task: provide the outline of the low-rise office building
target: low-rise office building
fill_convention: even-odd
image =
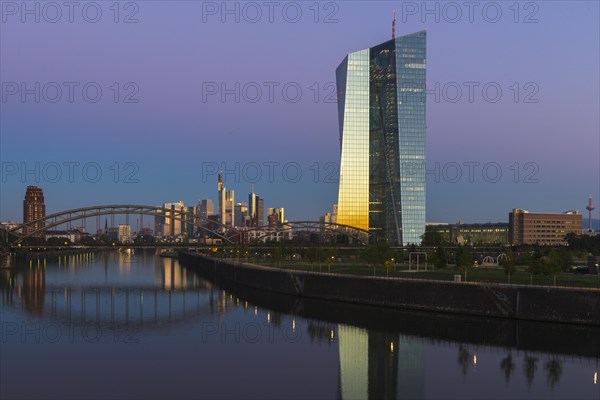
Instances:
[[[510,243],[516,245],[530,245],[534,244],[543,245],[567,245],[565,238],[567,234],[572,233],[579,235],[582,231],[583,223],[582,215],[577,210],[573,210],[562,213],[549,213],[531,212],[518,208],[509,213],[509,235]]]
[[[438,223],[428,223],[425,229],[439,233],[443,243],[480,245],[487,244],[497,244],[501,245],[508,244],[508,234],[509,228],[508,223],[474,223],[468,224],[460,223],[454,224]]]

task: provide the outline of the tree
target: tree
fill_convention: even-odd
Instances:
[[[394,257],[394,253],[387,244],[378,244],[377,245],[371,246],[364,250],[363,257],[368,264],[375,265],[382,265],[385,261],[389,260]]]
[[[544,275],[550,276],[550,275],[554,277],[554,283],[556,286],[556,276],[561,272],[562,268],[562,261],[561,257],[559,253],[555,251],[551,251],[549,255],[542,258],[543,268],[542,266],[542,271]]]
[[[139,235],[134,239],[134,243],[137,244],[153,244],[155,241],[155,239],[153,235],[152,235],[142,234],[144,235]]]
[[[516,267],[514,258],[514,254],[513,254],[511,249],[509,248],[508,248],[505,253],[505,257],[501,259],[500,264],[503,267],[505,274],[509,275],[508,276],[508,280],[510,283],[510,278],[511,274],[514,274]]]
[[[322,249],[318,247],[313,247],[309,249],[308,250],[306,255],[310,262],[318,262],[322,261],[324,257],[324,253]]]
[[[448,257],[446,252],[442,246],[438,246],[434,254],[433,259],[433,263],[435,268],[438,269],[442,269],[446,267],[448,262]]]
[[[538,249],[537,251],[532,252],[528,258],[528,265],[526,270],[530,275],[530,283],[532,283],[532,279],[533,275],[538,275],[542,273],[544,268],[543,265],[542,256]]]
[[[468,245],[459,245],[457,250],[456,261],[456,266],[458,270],[464,274],[464,280],[467,281],[467,273],[473,265],[473,259],[471,250]]]
[[[283,247],[280,245],[279,245],[274,248],[272,253],[273,255],[273,260],[280,268],[281,264],[281,261],[283,257]]]
[[[421,236],[422,241],[421,246],[438,246],[442,244],[444,240],[443,241],[443,237],[440,232],[430,229],[426,229],[425,233]]]
[[[61,237],[51,237],[47,239],[47,244],[50,245],[70,245],[72,244],[70,239],[69,238]]]
[[[588,253],[599,254],[600,252],[600,235],[592,236],[585,234],[581,235],[577,235],[573,233],[570,233],[566,235],[565,239],[567,242],[571,251],[580,250],[584,250]]]
[[[96,245],[96,241],[95,238],[89,235],[84,235],[81,237],[80,244],[82,245],[86,245],[91,246]]]
[[[45,239],[42,237],[27,237],[29,238],[25,238],[22,243],[24,246],[31,245],[33,246],[38,245],[43,245],[47,243],[46,239]],[[49,239],[54,239],[52,238],[51,238]]]
[[[561,268],[564,271],[568,270],[569,268],[573,263],[573,254],[569,251],[563,248],[558,252],[560,260]]]

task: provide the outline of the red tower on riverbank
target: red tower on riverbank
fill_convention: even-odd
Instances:
[[[43,190],[39,187],[35,185],[29,185],[27,187],[25,196],[23,202],[23,222],[24,224],[41,219],[45,217],[45,206]],[[43,221],[38,222],[23,228],[22,234],[25,235],[31,232],[37,231],[39,229],[43,229],[45,225]],[[42,231],[35,235],[37,237],[44,237],[44,232]]]

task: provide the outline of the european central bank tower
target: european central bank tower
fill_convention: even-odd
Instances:
[[[421,243],[421,237],[425,231],[425,141],[426,133],[426,30],[395,38],[376,46],[348,54],[336,70],[341,151],[337,222],[367,230],[371,233],[373,241],[404,246]]]

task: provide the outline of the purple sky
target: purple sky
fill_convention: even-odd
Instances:
[[[3,2],[0,38],[0,112],[2,179],[0,220],[20,220],[26,184],[37,184],[44,189],[48,213],[87,205],[127,203],[148,205],[180,200],[193,205],[201,198],[216,198],[216,176],[208,174],[217,162],[240,172],[227,174],[225,184],[236,191],[236,201],[246,201],[253,180],[267,207],[284,207],[289,220],[316,219],[336,202],[339,153],[337,106],[330,98],[336,68],[347,53],[381,43],[391,37],[391,13],[398,10],[398,35],[428,29],[427,170],[427,221],[504,222],[513,207],[544,211],[584,210],[590,192],[600,204],[599,2],[595,1],[563,1],[525,2],[477,2],[472,17],[460,1],[462,16],[444,2],[427,2],[427,7],[440,13],[421,15],[422,2],[321,2],[277,2],[270,23],[269,9],[260,2],[262,16],[253,24],[257,9],[230,1],[228,7],[239,10],[239,23],[234,14],[221,15],[223,2],[148,1],[122,2],[116,24],[112,0],[96,2],[102,13],[99,22],[90,24],[97,10],[80,2],[69,23],[69,9],[40,9],[39,24],[33,15],[22,15],[22,2]],[[224,85],[233,91],[239,82],[239,104],[232,93],[222,97],[207,91]],[[35,82],[40,82],[40,103],[35,103],[35,93],[21,98],[21,83],[35,92]],[[96,104],[84,98],[81,88],[89,82],[87,94],[91,100],[98,85],[103,92]],[[23,167],[35,170],[37,161],[41,174],[21,174]],[[77,82],[72,103],[66,82]],[[475,82],[474,97],[469,102],[468,82]],[[466,163],[476,162],[471,183]],[[70,182],[67,163],[77,162]],[[502,90],[502,98],[492,103],[497,87]],[[462,87],[462,97],[455,103],[456,86]],[[56,86],[62,86],[62,95],[55,104]],[[298,101],[292,103],[297,87],[303,91]],[[138,23],[122,23],[131,13]],[[274,162],[274,175],[270,181],[268,164]],[[256,165],[261,165],[262,177],[255,179]],[[456,165],[460,165],[463,176],[456,178]],[[298,22],[292,23],[298,9],[302,12]],[[269,84],[274,88],[272,102],[269,98]],[[297,166],[303,175],[295,183]],[[487,165],[487,176],[482,176],[482,166]],[[103,176],[94,179],[99,166]],[[288,176],[281,173],[287,162]],[[32,8],[41,2],[26,2]],[[263,91],[257,100],[257,86]]]

